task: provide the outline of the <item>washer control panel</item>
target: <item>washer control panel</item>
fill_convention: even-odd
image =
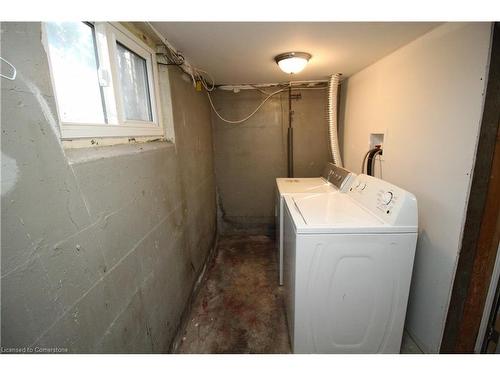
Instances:
[[[323,173],[323,178],[329,182],[337,187],[340,191],[344,192],[348,190],[355,176],[353,173],[346,169],[338,166],[330,162],[326,166]]]
[[[398,187],[380,179],[366,175],[358,175],[347,192],[349,196],[381,219],[391,224],[399,224],[403,226],[402,221],[410,223],[406,225],[416,225],[417,209],[417,203],[414,195]]]

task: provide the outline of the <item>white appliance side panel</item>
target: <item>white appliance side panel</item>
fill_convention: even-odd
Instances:
[[[294,332],[295,301],[296,285],[295,275],[296,253],[296,237],[294,225],[288,210],[285,210],[284,214],[283,231],[283,263],[284,285],[284,297],[286,317],[288,326],[288,330],[293,352]]]
[[[276,188],[275,195],[275,205],[274,209],[275,223],[275,246],[279,253],[280,246],[279,242],[280,236],[279,230],[280,226],[280,217],[279,219],[280,211],[280,197],[278,192]]]
[[[277,215],[277,220],[276,233],[277,237],[276,241],[278,249],[278,255],[279,277],[279,285],[283,285],[283,237],[284,203],[284,199],[277,191],[276,198],[276,209],[278,210]]]
[[[297,239],[294,282],[295,290],[293,349],[295,353],[399,353],[404,324],[416,242],[416,234],[385,234],[327,235],[299,235]]]

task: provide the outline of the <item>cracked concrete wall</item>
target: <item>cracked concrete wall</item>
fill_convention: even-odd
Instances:
[[[287,173],[288,92],[273,97],[249,120],[240,124],[226,124],[213,113],[216,177],[218,196],[218,208],[219,232],[224,233],[271,233],[274,229],[274,211],[275,177],[286,177]],[[294,90],[294,94],[300,92],[302,99],[292,101],[294,136],[294,167],[295,177],[315,177],[320,176],[326,163],[329,159],[328,133],[326,117],[327,94],[325,90]],[[213,94],[214,104],[223,117],[230,119],[240,119],[252,112],[260,103],[265,96],[256,90],[243,90],[238,93],[218,90]]]
[[[208,102],[202,93],[195,92],[189,81],[175,68],[160,67],[160,85],[163,92],[169,79],[171,86],[176,144],[161,142],[112,146],[92,149],[63,150],[59,140],[56,111],[46,54],[41,43],[40,23],[1,23],[1,55],[16,66],[19,78],[12,82],[1,79],[2,176],[1,247],[1,344],[3,348],[44,347],[60,347],[76,353],[161,352],[168,350],[195,282],[214,243],[216,232],[216,211],[212,132]]]

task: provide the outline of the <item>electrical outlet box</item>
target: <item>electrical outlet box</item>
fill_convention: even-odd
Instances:
[[[379,132],[375,133],[370,133],[369,142],[369,148],[370,150],[376,147],[376,146],[380,146],[384,151],[385,153],[384,144],[384,137],[385,133]],[[384,160],[383,154],[381,155],[380,156],[380,160]]]
[[[384,145],[384,133],[372,133],[370,134],[369,145],[369,149],[373,149],[378,145],[380,145],[382,149]]]

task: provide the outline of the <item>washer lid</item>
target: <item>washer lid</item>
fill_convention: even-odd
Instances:
[[[326,193],[339,191],[335,186],[328,182],[323,178],[277,178],[276,181],[278,190],[281,195],[285,194],[298,193]]]
[[[403,233],[416,232],[417,227],[399,226],[393,226],[374,215],[360,205],[346,194],[316,194],[306,195],[302,194],[300,195],[290,195],[285,197],[287,207],[293,219],[297,233]]]

